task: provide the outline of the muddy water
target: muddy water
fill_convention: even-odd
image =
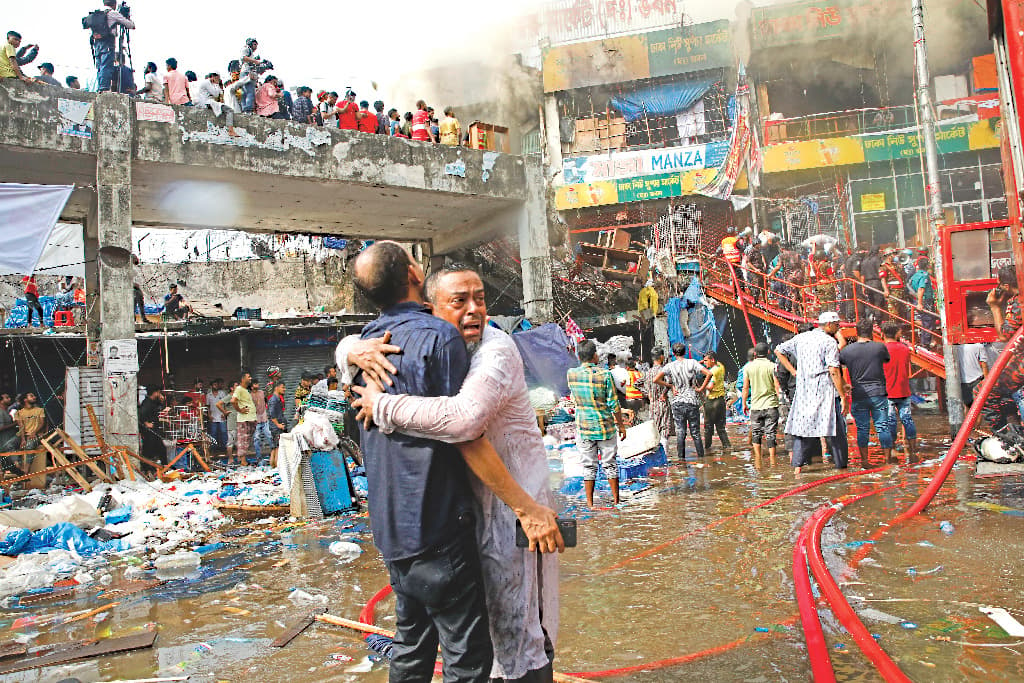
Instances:
[[[808,680],[810,672],[793,596],[791,560],[796,534],[811,512],[830,498],[896,484],[900,487],[842,509],[823,535],[824,554],[833,574],[839,578],[857,553],[866,557],[840,584],[856,609],[872,610],[864,623],[914,681],[1024,680],[1024,643],[1009,637],[977,609],[980,603],[1006,607],[1024,623],[1024,582],[1020,560],[1024,539],[1024,478],[974,479],[972,462],[961,462],[928,512],[866,544],[869,538],[916,497],[934,466],[854,477],[815,488],[733,520],[719,520],[800,485],[835,473],[817,464],[796,481],[784,461],[758,470],[746,450],[723,455],[714,448],[704,463],[674,464],[622,510],[580,511],[577,499],[562,499],[559,504],[580,519],[580,547],[563,555],[558,671],[585,672],[641,666],[694,655],[689,661],[620,676],[620,680]],[[124,598],[97,621],[90,618],[61,626],[23,626],[2,639],[38,630],[35,644],[130,634],[155,623],[159,633],[154,649],[104,657],[77,665],[11,675],[4,680],[55,681],[72,675],[84,681],[184,676],[193,681],[386,681],[386,665],[372,656],[356,633],[317,623],[283,649],[269,648],[270,641],[312,606],[293,604],[287,597],[294,587],[326,598],[331,613],[355,619],[366,600],[387,582],[383,568],[364,528],[365,517],[334,520],[283,531],[253,525],[248,536],[227,538],[228,548],[204,557],[202,574]],[[828,611],[821,610],[831,656],[840,681],[880,679]],[[14,618],[94,609],[108,603],[93,593],[80,599],[3,613],[0,628],[9,629]],[[366,552],[344,565],[327,550],[338,539],[358,540]],[[379,607],[379,625],[392,625],[390,599]],[[925,435],[924,458],[937,456],[940,442]],[[944,431],[940,421],[931,420],[932,434]],[[950,521],[953,533],[940,531],[940,521]],[[630,560],[665,542],[661,550]]]

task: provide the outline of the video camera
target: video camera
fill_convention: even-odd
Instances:
[[[266,72],[274,69],[273,63],[268,60],[264,59],[258,64],[254,65],[253,69],[257,74],[261,75]]]
[[[131,18],[131,7],[125,2],[123,0],[117,8],[117,10],[124,18],[129,19]]]

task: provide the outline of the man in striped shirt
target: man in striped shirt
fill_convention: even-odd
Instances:
[[[600,452],[600,464],[609,480],[614,504],[620,503],[618,482],[617,451],[617,437],[625,439],[625,429],[613,379],[608,371],[600,367],[595,341],[585,340],[579,344],[577,351],[582,365],[568,370],[567,379],[576,407],[577,448],[583,462],[585,493],[588,507],[593,507],[593,499]]]

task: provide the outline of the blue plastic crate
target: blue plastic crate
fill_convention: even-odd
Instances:
[[[649,464],[642,458],[626,461],[620,461],[618,464],[619,476],[619,480],[622,481],[644,477],[648,474]]]
[[[663,446],[659,444],[658,448],[644,456],[645,462],[651,467],[660,467],[667,466],[668,462],[667,455]]]
[[[357,506],[353,503],[348,471],[345,461],[345,456],[339,449],[330,451],[312,451],[310,458],[310,466],[322,510],[325,515],[334,514],[351,510]]]

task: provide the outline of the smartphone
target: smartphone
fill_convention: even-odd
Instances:
[[[556,521],[563,539],[566,548],[577,547],[577,520],[570,518],[563,518],[559,517]],[[529,547],[529,541],[525,533],[522,528],[521,522],[517,518],[516,523],[516,547],[525,548]]]

